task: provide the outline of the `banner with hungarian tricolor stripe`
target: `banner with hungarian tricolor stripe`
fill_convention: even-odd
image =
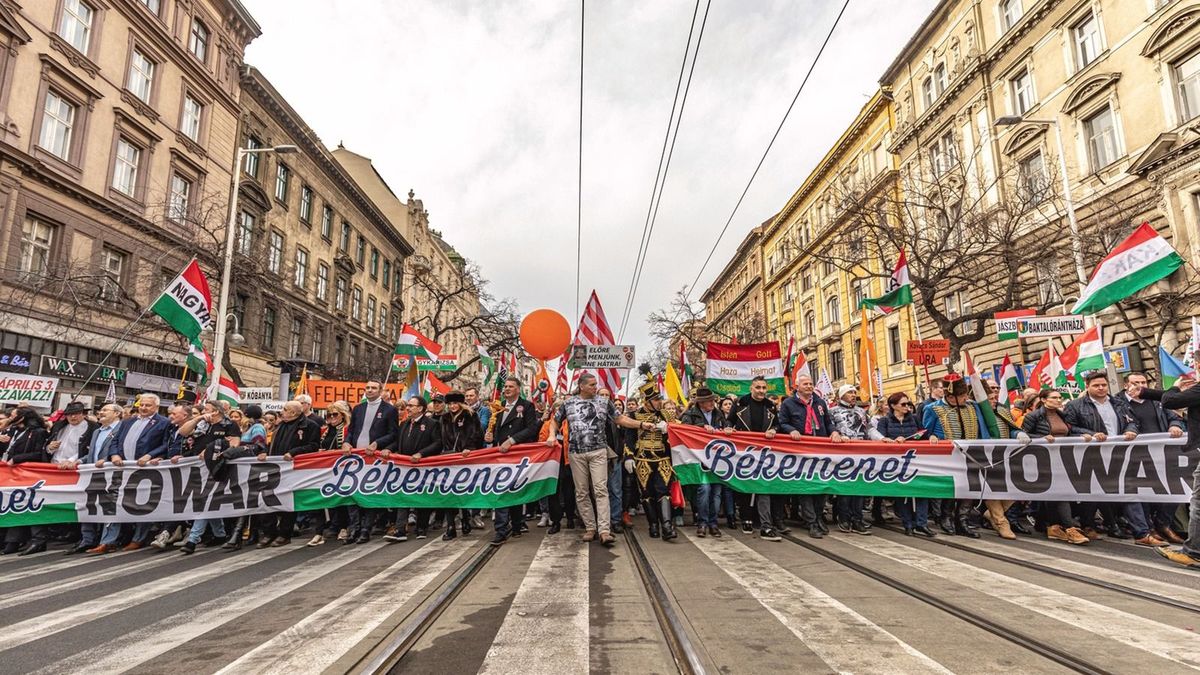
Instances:
[[[50,464],[0,465],[0,527],[75,522],[162,522],[233,517],[279,511],[309,511],[352,504],[370,508],[468,508],[493,509],[525,504],[556,493],[561,448],[538,444],[513,445],[506,454],[492,449],[424,458],[417,462],[398,456],[386,460],[359,450],[347,455],[339,451],[303,454],[290,461],[275,456],[259,462],[251,458],[230,461],[216,477],[196,458],[142,467],[107,465],[99,470],[89,464],[69,471]]]
[[[767,380],[769,394],[786,395],[784,370],[779,344],[774,342],[753,344],[731,344],[708,342],[706,348],[707,361],[706,368],[706,385],[719,396],[733,394],[741,396],[749,393],[752,380],[759,375]]]
[[[675,473],[682,484],[722,484],[749,494],[824,494],[862,496],[1056,501],[1153,502],[1186,502],[1191,493],[1191,476],[1200,462],[1200,456],[1187,451],[1185,438],[1174,439],[1165,434],[1144,434],[1134,441],[1085,442],[1082,438],[1060,438],[1049,444],[1038,438],[1028,443],[1016,440],[878,442],[868,441],[837,442],[808,436],[797,441],[781,434],[768,439],[762,433],[708,433],[701,428],[672,424],[668,431]]]

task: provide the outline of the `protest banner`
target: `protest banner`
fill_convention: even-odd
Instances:
[[[158,522],[231,517],[278,511],[306,511],[354,504],[365,508],[502,508],[531,502],[556,493],[560,448],[537,444],[513,445],[506,454],[490,449],[475,451],[465,459],[459,453],[423,458],[418,463],[403,455],[384,460],[360,451],[348,455],[335,451],[298,455],[292,462],[276,456],[260,461],[250,458],[229,461],[215,476],[197,457],[145,466],[127,465],[123,467],[85,465],[73,470],[58,469],[54,464],[32,463],[0,467],[0,527],[73,522]]]
[[[314,379],[307,382],[308,393],[313,398],[313,407],[317,409],[325,409],[332,403],[339,400],[346,401],[352,407],[361,401],[365,394],[365,381],[347,381]],[[392,395],[394,400],[400,400],[405,394],[405,385],[401,383],[387,383],[386,388]]]
[[[1184,451],[1185,439],[1173,439],[1165,434],[1144,435],[1133,441],[1084,442],[1082,438],[1064,438],[1048,444],[1037,439],[1027,444],[1015,440],[887,443],[883,442],[834,442],[816,437],[795,441],[779,435],[769,440],[762,434],[742,432],[733,434],[709,433],[697,427],[670,425],[669,435],[676,474],[682,484],[721,483],[750,494],[824,494],[896,497],[1117,502],[1187,502],[1191,493],[1191,482],[1200,454]]]
[[[0,405],[6,405],[27,404],[35,408],[47,410],[51,408],[59,381],[58,377],[44,377],[20,373],[0,372]]]

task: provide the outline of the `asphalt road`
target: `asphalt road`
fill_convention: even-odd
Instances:
[[[1116,541],[1075,548],[1029,536],[1010,543],[988,534],[976,542],[960,538],[915,539],[877,527],[871,536],[836,534],[823,540],[768,541],[728,531],[721,539],[697,539],[687,527],[673,543],[652,540],[636,529],[651,574],[659,578],[681,634],[702,670],[713,673],[816,672],[1023,672],[1171,673],[1200,671],[1200,573],[1167,566],[1151,551]],[[441,590],[449,587],[486,546],[486,533],[465,538],[309,548],[300,545],[232,553],[206,548],[191,556],[150,550],[97,557],[64,556],[60,549],[30,557],[0,557],[0,673],[174,673],[349,672],[406,629]],[[539,528],[500,547],[417,634],[392,673],[679,673],[629,540],[609,549],[579,542],[577,530],[549,536]]]

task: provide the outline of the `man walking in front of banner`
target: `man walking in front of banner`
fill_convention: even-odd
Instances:
[[[342,451],[348,452],[353,448],[363,449],[373,452],[387,448],[393,443],[398,422],[398,414],[394,406],[382,399],[383,386],[379,381],[367,381],[365,388],[365,400],[354,407]],[[377,509],[370,509],[349,505],[350,536],[347,542],[366,543],[369,539]]]
[[[502,389],[502,400],[504,407],[497,415],[496,424],[492,425],[484,435],[484,441],[504,453],[514,444],[537,442],[540,425],[540,418],[532,403],[520,396],[520,381],[515,377],[507,377]],[[504,509],[496,509],[494,515],[495,543],[501,543],[511,536],[516,536],[529,531],[524,519],[524,505],[517,505]],[[469,522],[470,515],[464,514],[464,522]],[[551,496],[550,500],[555,500],[557,496]]]
[[[768,398],[768,383],[764,377],[756,376],[751,382],[750,393],[738,399],[731,412],[729,422],[734,430],[763,433],[767,439],[773,438],[779,427],[779,423],[776,405]],[[774,526],[771,510],[771,496],[766,494],[750,495],[735,492],[735,497],[743,524],[743,532],[748,534],[753,532],[753,517],[750,511],[752,501],[756,503],[760,529],[760,538],[770,541],[781,541],[781,537]]]

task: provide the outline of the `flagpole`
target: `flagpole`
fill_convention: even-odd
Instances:
[[[133,329],[145,316],[151,309],[153,303],[145,307],[142,311],[129,325],[107,353],[85,381],[75,392],[72,396],[72,400],[76,399],[82,392],[94,379],[100,370],[100,366],[104,365],[109,357],[122,345]]]
[[[178,389],[177,394],[177,401],[182,399],[189,367],[185,359],[185,364],[183,372]]]
[[[919,342],[923,342],[923,338],[920,330],[919,319],[916,312],[916,303],[914,302],[909,304],[910,310],[910,319]],[[930,391],[932,387],[928,364],[922,364],[924,370],[925,378],[925,387]],[[914,374],[917,374],[918,370],[917,365],[914,360]]]

